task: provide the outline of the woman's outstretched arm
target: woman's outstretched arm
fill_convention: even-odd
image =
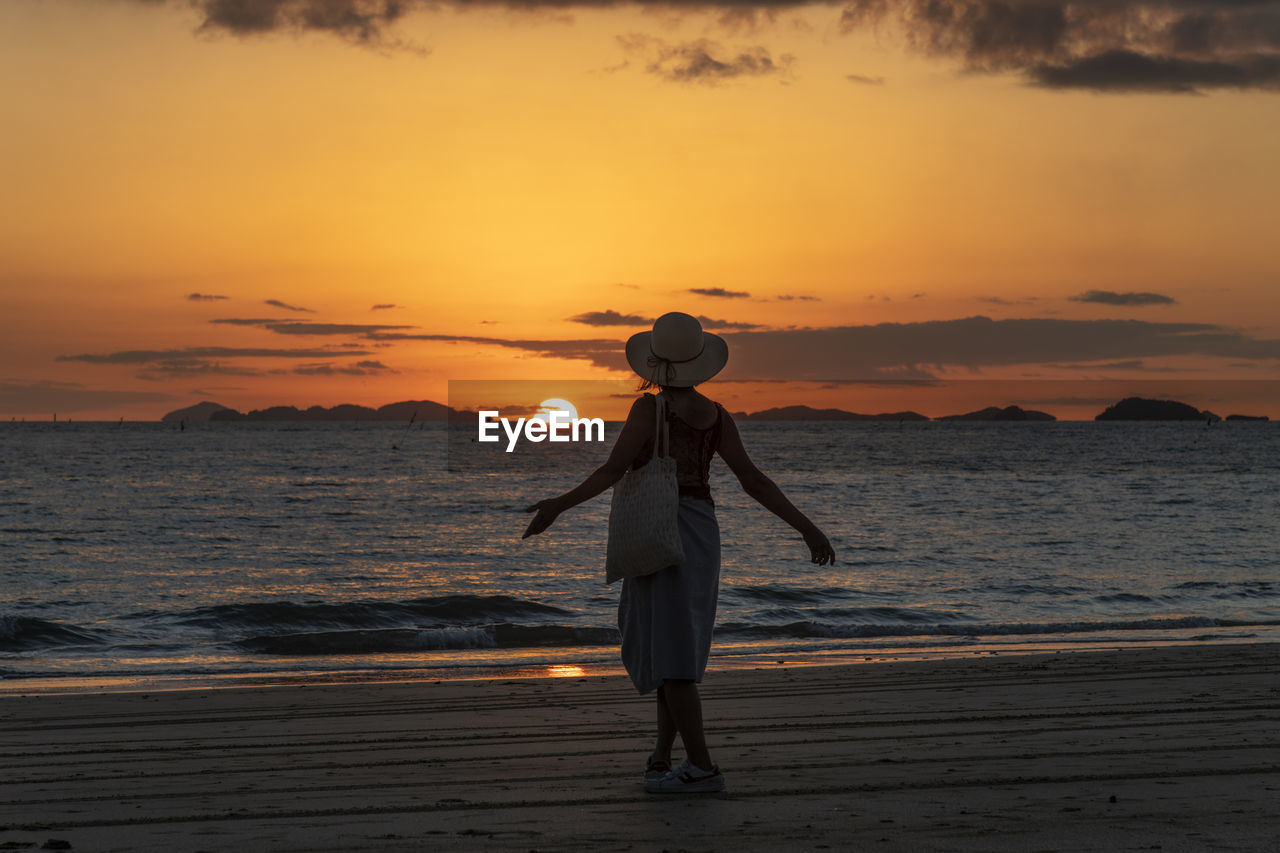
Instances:
[[[573,489],[560,496],[540,501],[526,508],[526,512],[537,512],[521,538],[527,538],[545,531],[560,513],[596,496],[612,486],[624,475],[646,441],[654,433],[656,413],[654,397],[645,394],[634,402],[607,461]]]
[[[727,411],[722,411],[722,433],[718,452],[736,476],[747,494],[798,531],[803,537],[811,552],[812,561],[820,565],[835,564],[834,550],[826,537],[808,517],[795,507],[776,484],[755,466],[746,451],[734,421]]]

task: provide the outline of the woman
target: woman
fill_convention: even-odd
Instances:
[[[748,494],[802,534],[815,564],[834,564],[834,552],[826,536],[750,461],[732,417],[719,405],[695,390],[697,385],[718,373],[728,361],[727,345],[721,337],[703,331],[697,318],[675,311],[659,318],[651,331],[635,335],[625,345],[628,362],[644,381],[641,390],[657,386],[666,401],[671,454],[676,458],[680,495],[678,520],[685,560],[653,574],[624,580],[619,606],[623,664],[640,694],[657,690],[657,738],[645,772],[645,790],[656,793],[720,791],[725,779],[710,756],[705,740],[698,685],[705,672],[714,624],[719,578],[719,532],[708,484],[710,457],[719,452]],[[561,513],[611,488],[628,470],[644,465],[653,456],[657,402],[647,393],[635,401],[607,461],[578,486],[562,496],[534,503],[527,511],[536,513],[522,538],[544,532]],[[679,768],[672,769],[670,752],[678,732],[688,757]]]

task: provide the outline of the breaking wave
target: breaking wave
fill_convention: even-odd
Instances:
[[[97,645],[105,643],[106,639],[97,633],[85,628],[30,617],[0,614],[0,651],[10,652],[29,651],[70,646]]]
[[[279,601],[232,604],[195,609],[178,615],[175,621],[179,624],[214,629],[276,629],[297,631],[351,629],[369,629],[431,625],[463,625],[481,622],[500,622],[571,615],[569,611],[551,605],[504,596],[451,595],[394,602],[364,601],[332,603]]]

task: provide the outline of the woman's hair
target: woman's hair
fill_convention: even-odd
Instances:
[[[679,390],[689,388],[696,386],[679,386],[679,389],[675,386],[661,385],[658,383],[646,379],[641,381],[637,388],[637,392],[645,392],[657,388],[663,391]]]

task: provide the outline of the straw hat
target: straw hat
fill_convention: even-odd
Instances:
[[[625,352],[628,363],[641,378],[661,386],[678,387],[691,387],[713,377],[727,364],[728,348],[724,339],[717,335],[703,331],[700,323],[695,317],[681,312],[670,312],[656,319],[652,330],[633,335],[626,343]]]

